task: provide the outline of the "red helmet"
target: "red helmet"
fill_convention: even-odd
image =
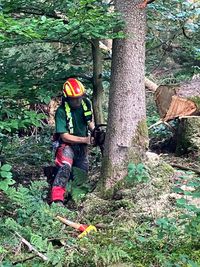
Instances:
[[[75,98],[82,96],[85,94],[85,89],[82,83],[76,79],[72,78],[70,78],[64,83],[63,87],[63,91],[64,97],[68,97]]]

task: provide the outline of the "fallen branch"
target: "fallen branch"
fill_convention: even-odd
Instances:
[[[155,92],[158,87],[158,85],[146,77],[145,78],[145,87],[150,90],[150,91]]]
[[[171,166],[176,168],[188,171],[196,172],[194,173],[200,174],[200,170],[195,169],[188,167],[176,164],[172,163],[170,163]]]
[[[41,253],[35,248],[25,239],[17,232],[15,232],[17,236],[21,238],[21,242],[22,242],[27,245],[30,251],[34,251],[37,255],[45,261],[49,260],[48,259],[45,255]]]
[[[190,115],[192,116],[180,116],[179,119],[190,118],[198,118],[199,116],[192,115],[194,116]]]
[[[154,127],[159,125],[163,123],[163,120],[159,120],[159,121],[153,124],[149,127],[147,128],[149,129],[154,128]]]
[[[175,133],[175,128],[173,127],[168,123],[162,120],[159,120],[159,121],[155,123],[149,127],[147,128],[149,129],[153,128],[161,124],[163,124],[169,128],[171,132]]]

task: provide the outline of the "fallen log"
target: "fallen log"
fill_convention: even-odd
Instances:
[[[162,120],[164,121],[168,121],[174,119],[178,117],[186,116],[195,115],[199,114],[200,108],[200,79],[196,79],[191,81],[177,85],[160,85],[156,90],[154,95],[159,114]]]

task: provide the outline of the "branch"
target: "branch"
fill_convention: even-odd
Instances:
[[[21,238],[21,242],[22,242],[27,245],[30,251],[34,251],[37,255],[45,261],[49,260],[48,259],[45,255],[41,253],[37,250],[35,249],[37,248],[35,248],[25,239],[17,232],[15,232],[16,235]]]
[[[52,79],[48,81],[48,85],[49,84],[57,82],[62,82],[64,83],[67,79],[77,77],[77,78],[81,78],[88,81],[92,83],[93,78],[90,76],[89,76],[82,74],[71,74],[71,75],[63,77],[57,78]],[[45,85],[46,87],[46,85],[45,81],[39,80],[37,81],[33,80],[36,81],[30,84],[33,86],[41,86]]]
[[[169,123],[165,122],[161,119],[160,120],[149,127],[148,128],[149,130],[161,124],[163,124],[168,127],[171,132],[174,133],[175,133],[175,130]]]
[[[145,87],[149,89],[150,91],[155,92],[158,87],[158,85],[146,77],[145,78]]]
[[[159,121],[153,124],[149,127],[148,128],[149,131],[151,128],[155,128],[154,127],[159,125],[163,123],[163,120],[159,120]]]
[[[36,40],[34,39],[30,41],[24,41],[20,39],[14,41],[16,42],[14,43],[9,44],[8,41],[6,44],[8,45],[5,46],[4,42],[2,45],[0,43],[0,47],[6,47],[10,47],[10,45],[14,46],[18,46],[31,44],[42,43],[58,43],[68,45],[71,43],[69,42],[64,40],[56,39],[58,40],[54,39],[56,40],[50,39],[38,39]]]
[[[48,13],[42,10],[38,9],[37,9],[30,7],[30,10],[28,10],[29,8],[27,7],[26,9],[20,8],[17,10],[15,10],[15,13],[23,13],[33,15],[41,16],[45,16],[51,18],[58,19],[62,19],[64,24],[67,24],[68,23],[68,19],[67,16],[58,11],[54,10],[52,13]]]
[[[200,170],[198,170],[184,166],[172,163],[170,163],[171,166],[176,168],[188,171],[196,172],[194,173],[200,174]]]
[[[186,32],[184,27],[182,27],[182,32],[185,37],[190,40],[193,39],[191,37],[187,36]]]

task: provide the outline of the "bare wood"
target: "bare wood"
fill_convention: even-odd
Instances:
[[[199,118],[199,116],[191,115],[193,116],[182,116],[178,117],[181,119],[188,118]]]
[[[200,105],[199,107],[200,99],[200,79],[198,78],[184,83],[179,84],[167,85],[162,85],[157,88],[154,95],[157,107],[161,118],[165,121],[166,121],[179,117],[189,116],[197,114],[200,110]]]
[[[188,116],[194,114],[194,113],[197,109],[196,105],[190,100],[189,100],[175,96],[172,96],[172,101],[171,101],[169,109],[166,114],[164,118],[165,121],[167,121],[175,118],[176,117]]]
[[[147,128],[150,129],[158,125],[163,123],[163,120],[159,120],[159,121],[153,124],[149,127]]]
[[[161,120],[159,120],[159,121],[155,123],[149,127],[147,128],[150,129],[161,124],[163,124],[167,126],[172,132],[175,132],[175,130],[170,124],[165,121]]]
[[[143,0],[143,2],[137,6],[140,8],[144,8],[148,5],[146,4],[149,4],[155,1],[156,0]]]
[[[158,85],[146,77],[145,78],[145,87],[151,91],[155,92],[158,87]]]
[[[34,247],[29,243],[31,242],[29,242],[25,239],[17,232],[15,232],[16,235],[21,238],[21,242],[22,242],[27,245],[30,251],[34,251],[37,255],[45,261],[49,260],[48,259],[45,255],[41,253]]]

